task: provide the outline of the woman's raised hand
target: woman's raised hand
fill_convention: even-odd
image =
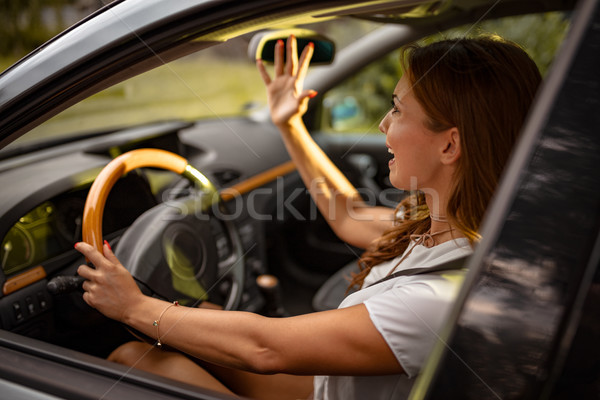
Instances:
[[[261,59],[256,62],[261,76],[267,88],[268,100],[272,120],[275,125],[280,126],[290,125],[296,119],[300,119],[307,109],[308,100],[318,93],[313,90],[304,90],[303,85],[310,61],[314,51],[314,46],[312,42],[304,48],[299,60],[297,54],[297,39],[292,35],[287,40],[286,44],[280,39],[275,47],[274,68],[274,76],[271,80]],[[284,63],[284,46],[286,46],[286,59]]]

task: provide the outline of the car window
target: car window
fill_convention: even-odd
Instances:
[[[320,124],[321,131],[334,134],[345,133],[379,133],[378,124],[390,108],[390,97],[401,74],[399,59],[401,51],[397,50],[372,63],[357,74],[326,94],[323,101],[324,110]],[[554,12],[549,13],[511,17],[487,21],[474,25],[466,25],[424,38],[421,42],[426,43],[442,39],[487,34],[497,34],[522,46],[536,62],[543,76],[546,74],[569,26],[569,14]]]
[[[266,92],[253,60],[248,54],[248,44],[253,34],[248,34],[169,63],[109,88],[73,106],[54,117],[12,143],[7,149],[23,145],[61,138],[74,137],[160,121],[177,120],[192,121],[209,118],[215,119],[247,115],[254,110],[266,106]],[[343,20],[333,20],[300,26],[314,30],[333,39],[340,50],[359,37],[378,28],[381,24],[357,19]]]

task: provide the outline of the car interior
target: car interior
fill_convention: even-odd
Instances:
[[[90,122],[79,124],[64,111],[0,151],[0,256],[1,262],[0,329],[103,358],[121,343],[137,338],[138,334],[105,317],[84,303],[76,268],[87,261],[72,246],[93,231],[108,241],[145,293],[189,306],[200,306],[204,302],[275,317],[289,316],[330,308],[332,300],[318,297],[319,289],[335,278],[339,289],[345,280],[337,271],[354,267],[363,250],[340,242],[315,207],[266,112],[258,74],[240,77],[257,96],[235,105],[228,97],[210,102],[208,80],[226,81],[228,74],[242,74],[240,70],[203,72],[211,57],[246,63],[249,71],[257,54],[267,61],[275,40],[289,36],[291,27],[247,33],[160,67],[162,72],[148,71],[147,80],[127,81],[108,88],[74,106],[76,112],[89,112]],[[433,1],[429,7],[398,7],[391,10],[354,10],[349,22],[322,17],[323,21],[294,24],[293,32],[300,38],[317,43],[325,56],[312,67],[305,86],[317,90],[304,122],[325,151],[363,195],[368,204],[393,206],[406,194],[392,187],[389,181],[384,137],[376,127],[389,105],[389,98],[399,74],[397,49],[408,42],[463,34],[473,26],[465,20],[487,21],[477,29],[503,30],[512,16],[535,11],[536,27],[559,26],[556,43],[541,40],[533,50],[544,70],[551,69],[552,60],[570,23],[569,2],[542,2],[536,7],[520,2],[501,2],[488,14],[476,9],[460,18],[461,10],[441,12],[431,9],[446,3]],[[89,111],[102,102],[109,104],[117,96],[133,104],[142,97],[163,98],[175,109],[183,110],[183,101],[192,101],[205,115],[178,119],[144,102],[145,114],[155,117],[144,123],[128,122],[118,103],[113,104],[114,119]],[[145,166],[120,175],[100,189],[107,199],[100,206],[100,220],[86,222],[86,213],[97,205],[90,194],[100,172],[115,161],[149,148]],[[173,172],[155,164],[162,150],[180,156],[195,172]],[[182,84],[182,70],[191,66],[198,68],[199,82],[189,83],[187,99],[171,98],[171,88]],[[343,37],[342,24],[352,24],[356,32],[352,37]],[[239,86],[231,91],[247,90]]]

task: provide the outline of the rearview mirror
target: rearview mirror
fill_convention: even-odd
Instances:
[[[278,40],[286,41],[289,36],[293,34],[297,40],[298,58],[307,44],[313,41],[314,45],[314,52],[310,65],[321,64],[329,64],[333,61],[335,54],[335,45],[333,41],[313,31],[304,29],[285,29],[287,30],[265,31],[254,35],[249,43],[248,54],[252,60],[261,59],[268,62],[274,62],[274,52],[275,46]]]

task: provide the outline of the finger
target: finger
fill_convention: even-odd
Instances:
[[[299,96],[299,100],[301,101],[305,99],[306,98],[311,99],[317,96],[318,94],[318,92],[314,90],[310,89],[312,90],[304,90]]]
[[[294,35],[290,35],[287,40],[286,65],[286,71],[289,75],[294,76],[296,75],[298,62],[297,49],[297,41]]]
[[[83,255],[87,257],[91,252],[95,251],[93,247],[89,244],[85,242],[79,242],[74,245],[74,248],[78,251]]]
[[[77,274],[87,280],[91,280],[95,279],[98,274],[98,271],[84,264],[83,264],[79,266],[77,270]]]
[[[84,301],[90,306],[94,308],[96,307],[92,304],[90,297],[92,297],[91,296],[89,292],[85,291],[82,296]]]
[[[257,67],[260,75],[265,85],[269,85],[271,83],[271,79],[266,69],[262,60],[257,58],[256,63]]]
[[[110,245],[106,240],[104,240],[103,251],[105,258],[109,261],[115,264],[120,264],[120,262],[114,254]]]
[[[307,73],[310,62],[314,53],[314,43],[310,42],[303,50],[300,58],[299,65],[298,76],[298,80],[303,81]]]
[[[284,69],[284,59],[283,61],[284,53],[284,43],[282,40],[278,40],[276,45],[275,47],[274,62],[274,66],[275,76],[279,76],[283,75]]]
[[[299,99],[300,104],[300,108],[306,109],[310,96],[306,96]]]
[[[85,242],[80,242],[75,245],[76,250],[83,254],[96,268],[100,268],[104,266],[107,261],[103,254],[97,251],[94,247],[89,244]]]

